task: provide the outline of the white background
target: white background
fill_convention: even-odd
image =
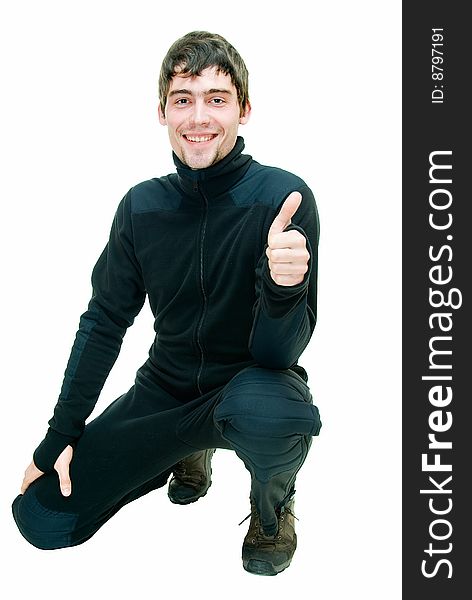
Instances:
[[[275,600],[305,594],[320,600],[400,598],[400,434],[400,269],[401,247],[400,168],[400,2],[348,1],[217,3],[192,2],[19,0],[3,4],[0,15],[1,87],[1,276],[2,472],[1,503],[2,597],[11,599],[154,598],[170,594],[194,599],[270,597]],[[175,39],[196,28],[220,33],[238,48],[250,70],[251,122],[240,130],[246,141],[246,151],[260,162],[291,170],[306,180],[317,197],[321,221],[318,326],[301,362],[309,372],[311,388],[324,425],[298,478],[296,506],[299,546],[290,569],[272,579],[244,573],[239,557],[247,524],[236,526],[249,511],[249,476],[233,452],[219,450],[214,459],[212,488],[205,499],[188,507],[172,506],[161,489],[124,508],[84,546],[45,553],[32,547],[18,533],[9,512],[33,450],[42,438],[56,400],[79,319],[90,297],[90,271],[107,238],[112,216],[120,199],[133,184],[174,170],[166,130],[157,122],[157,79],[162,57]],[[131,386],[136,368],[143,363],[152,340],[152,318],[147,304],[127,336],[120,356],[97,405],[99,411]]]

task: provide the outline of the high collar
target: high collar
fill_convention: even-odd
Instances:
[[[179,184],[187,194],[199,194],[200,192],[214,196],[222,194],[232,187],[234,183],[243,177],[250,165],[252,158],[250,155],[243,155],[242,152],[245,146],[243,138],[238,135],[235,145],[229,154],[215,164],[203,169],[192,169],[183,163],[173,151],[173,159],[177,170],[178,180]]]

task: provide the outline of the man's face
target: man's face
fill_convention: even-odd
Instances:
[[[172,78],[167,98],[165,116],[159,106],[159,120],[162,125],[167,125],[170,142],[173,150],[183,163],[193,169],[200,169],[208,167],[224,158],[234,147],[238,131],[239,124],[244,124],[249,120],[250,107],[249,102],[243,115],[241,116],[236,89],[229,75],[217,72],[215,67],[206,68],[199,76],[188,76],[176,75]]]

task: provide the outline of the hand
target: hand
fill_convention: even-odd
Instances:
[[[59,456],[54,465],[54,468],[58,474],[61,493],[65,496],[70,496],[72,488],[69,472],[69,467],[73,454],[73,450],[72,446],[68,445]],[[24,494],[30,484],[44,474],[44,472],[37,468],[33,460],[26,470],[25,473],[21,488],[21,494]]]
[[[301,283],[308,268],[308,263],[310,255],[306,247],[306,237],[296,230],[287,232],[283,230],[291,223],[291,219],[298,209],[303,198],[299,192],[292,192],[286,199],[280,211],[273,221],[268,233],[268,247],[265,252],[269,260],[270,275],[276,284],[284,286],[293,286]]]

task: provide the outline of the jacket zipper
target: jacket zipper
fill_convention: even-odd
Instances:
[[[200,241],[200,285],[203,298],[203,305],[202,310],[197,328],[197,335],[196,337],[197,345],[200,351],[200,364],[196,378],[196,383],[197,389],[200,395],[204,395],[200,386],[200,381],[204,364],[204,357],[203,348],[201,340],[201,334],[207,303],[207,298],[204,286],[204,268],[203,264],[204,252],[204,243],[206,231],[208,206],[208,202],[206,197],[200,188],[200,192],[205,204],[204,215],[201,228]],[[195,181],[194,187],[194,191],[198,191],[198,185]]]

